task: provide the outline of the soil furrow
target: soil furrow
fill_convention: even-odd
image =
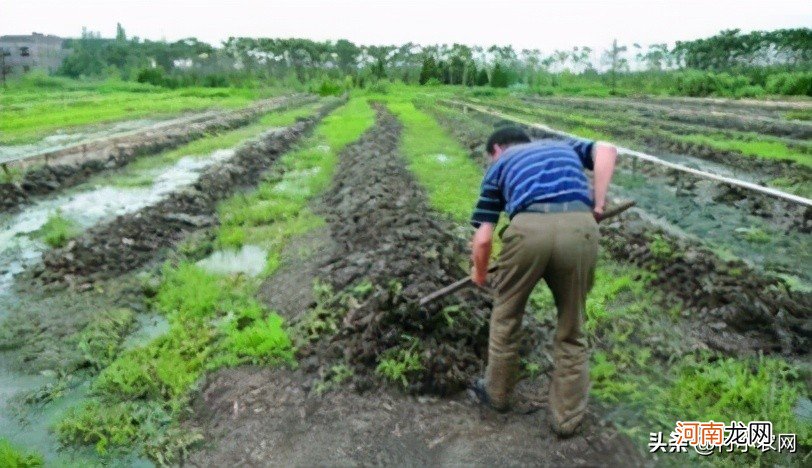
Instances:
[[[138,157],[174,148],[212,133],[230,130],[247,125],[271,110],[305,103],[309,98],[300,96],[271,99],[245,109],[220,114],[198,122],[174,125],[134,132],[130,134],[73,146],[36,157],[45,164],[35,168],[20,167],[25,171],[20,181],[0,183],[0,212],[9,211],[31,202],[33,198],[79,184],[98,172],[125,166]],[[26,164],[31,161],[20,161]]]
[[[32,273],[46,283],[64,283],[88,287],[92,279],[109,277],[138,268],[153,259],[160,249],[172,246],[192,231],[217,223],[213,215],[217,202],[238,189],[257,183],[266,169],[340,102],[322,107],[314,116],[283,129],[275,129],[240,147],[232,158],[225,162],[208,168],[191,187],[172,194],[165,200],[131,214],[123,215],[91,229],[64,247],[47,252],[43,258],[43,268]]]
[[[400,125],[388,111],[378,107],[378,125],[343,154],[331,189],[324,199],[325,212],[336,249],[333,258],[323,265],[321,279],[338,292],[349,292],[365,283],[372,287],[350,306],[339,324],[337,333],[328,340],[319,340],[304,349],[304,354],[316,357],[322,370],[344,361],[354,367],[360,387],[371,386],[370,379],[376,377],[374,370],[382,356],[407,349],[419,355],[419,368],[404,374],[410,390],[445,394],[459,390],[480,370],[487,344],[487,312],[491,302],[480,293],[471,290],[453,310],[443,309],[450,303],[438,303],[421,310],[417,304],[421,297],[467,274],[461,264],[467,250],[464,240],[454,235],[455,227],[451,222],[440,219],[429,210],[425,193],[407,170],[398,152]],[[341,307],[337,298],[325,308]],[[304,317],[296,323],[306,322],[309,317]]]

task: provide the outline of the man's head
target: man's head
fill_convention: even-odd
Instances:
[[[497,129],[488,139],[486,145],[486,150],[493,160],[497,160],[508,147],[518,144],[529,143],[531,140],[525,131],[518,127],[514,126],[507,126]]]

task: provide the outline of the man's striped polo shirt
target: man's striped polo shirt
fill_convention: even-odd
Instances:
[[[593,203],[589,182],[584,169],[593,170],[594,164],[592,155],[593,141],[578,139],[566,140],[540,140],[529,143],[511,146],[501,156],[488,170],[483,180],[481,194],[470,222],[476,227],[483,223],[497,224],[500,212],[505,211],[511,218],[533,203],[560,203],[574,201],[581,201],[592,207]]]

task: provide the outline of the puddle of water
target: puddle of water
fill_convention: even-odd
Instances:
[[[127,350],[147,344],[155,338],[168,332],[170,328],[169,322],[167,321],[166,317],[160,314],[139,314],[136,319],[135,331],[126,337],[122,344],[122,349]]]
[[[443,164],[447,163],[450,159],[450,157],[444,154],[441,153],[434,156],[436,161],[437,161],[442,164]]]
[[[57,211],[83,229],[88,228],[106,219],[132,212],[158,202],[177,189],[193,183],[204,169],[213,164],[232,157],[234,153],[234,149],[216,150],[208,157],[185,157],[170,167],[151,169],[144,172],[155,176],[151,187],[140,187],[82,186],[73,191],[43,200],[12,216],[0,217],[0,295],[7,291],[14,277],[27,267],[38,261],[47,246],[34,235],[47,221],[50,216]]]
[[[240,250],[224,250],[216,251],[206,258],[196,263],[209,272],[220,274],[234,274],[241,273],[253,276],[257,276],[262,273],[266,265],[268,254],[267,250],[254,245],[244,245]]]

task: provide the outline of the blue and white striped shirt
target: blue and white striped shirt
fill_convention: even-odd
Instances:
[[[584,172],[585,168],[590,170],[594,168],[592,153],[594,141],[578,139],[566,140],[541,140],[509,147],[488,170],[483,180],[480,197],[475,208],[471,222],[476,228],[482,223],[497,223],[500,212],[505,211],[511,218],[533,203],[560,203],[572,201],[582,201],[590,206],[593,204],[589,182]]]

